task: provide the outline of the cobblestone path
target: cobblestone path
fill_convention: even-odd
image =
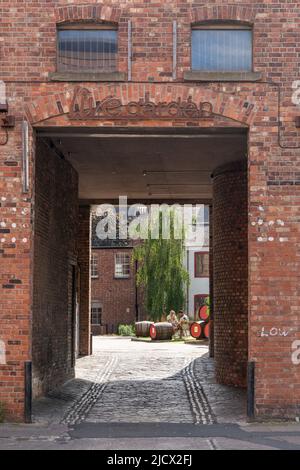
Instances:
[[[201,377],[195,375],[194,361],[208,354],[206,345],[192,346],[180,343],[154,343],[134,342],[127,338],[103,337],[95,340],[94,354],[92,358],[85,358],[78,361],[77,378],[84,381],[85,385],[65,414],[63,422],[72,426],[81,422],[94,423],[177,423],[212,424],[216,422],[213,412],[201,382]]]

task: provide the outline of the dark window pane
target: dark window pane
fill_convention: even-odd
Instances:
[[[102,323],[102,305],[97,302],[93,302],[92,304],[91,311],[91,324],[94,325],[101,325]]]
[[[248,30],[219,30],[196,30],[192,31],[192,70],[225,72],[226,71],[252,71],[252,31]]]
[[[117,70],[117,31],[113,30],[62,30],[58,32],[58,71],[79,72],[111,72]]]

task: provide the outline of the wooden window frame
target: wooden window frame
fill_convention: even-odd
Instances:
[[[57,25],[57,31],[70,30],[111,30],[118,31],[118,25],[114,23],[102,23],[94,22],[96,23],[90,22],[73,22],[71,23],[61,23]]]

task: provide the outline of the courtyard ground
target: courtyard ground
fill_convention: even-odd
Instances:
[[[246,422],[246,392],[242,390],[215,384],[213,362],[208,356],[207,343],[185,344],[180,342],[166,343],[133,342],[130,338],[114,337],[95,337],[94,342],[94,355],[77,360],[76,380],[69,382],[46,398],[34,402],[34,423],[30,425],[0,425],[0,449],[61,449],[146,450],[243,449],[300,449],[300,425],[296,423],[284,424],[250,424]]]

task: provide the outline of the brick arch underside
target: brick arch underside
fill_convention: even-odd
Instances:
[[[255,20],[257,12],[255,8],[246,7],[242,5],[234,4],[229,4],[225,5],[207,5],[199,7],[192,8],[190,16],[191,23],[203,22],[208,21],[235,21],[253,24]]]
[[[118,23],[123,15],[122,9],[114,6],[101,3],[94,3],[81,5],[73,3],[75,4],[64,5],[56,7],[54,12],[56,23],[90,20],[101,21],[114,22]],[[225,5],[207,5],[191,8],[190,13],[190,19],[191,23],[194,23],[202,21],[220,20],[231,21],[238,21],[252,23],[254,22],[256,15],[256,9],[237,4],[229,4]]]
[[[149,94],[149,99],[156,103],[162,102],[167,103],[179,100],[186,101],[190,96],[196,104],[203,102],[211,102],[214,116],[231,120],[235,125],[250,126],[255,119],[257,111],[257,106],[252,97],[243,97],[211,90],[205,87],[185,85],[175,85],[137,84],[124,83],[112,85],[108,84],[94,85],[96,84],[86,84],[84,85],[90,92],[95,103],[101,101],[110,96],[120,99],[123,104],[133,101],[138,101],[145,98],[146,94]],[[56,125],[72,125],[72,121],[65,122],[72,107],[72,102],[76,85],[72,86],[66,86],[60,85],[61,91],[40,97],[25,106],[25,113],[29,121],[33,125],[47,125],[47,121],[54,120]],[[150,125],[156,126],[165,125],[165,121],[158,118],[154,118]],[[109,119],[102,121],[94,121],[93,125],[97,126],[107,122]],[[111,119],[112,123],[118,119]],[[190,121],[187,117],[186,121]]]
[[[70,22],[83,21],[103,21],[113,23],[118,23],[122,14],[122,10],[116,7],[100,3],[94,4],[86,4],[85,5],[73,4],[56,7],[54,12],[55,16],[56,23]]]

